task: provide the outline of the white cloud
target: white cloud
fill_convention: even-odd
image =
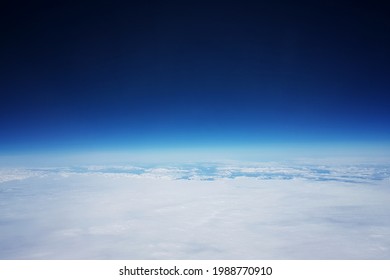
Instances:
[[[385,166],[363,165],[291,165],[258,163],[244,164],[214,164],[148,167],[106,166],[41,169],[32,170],[24,169],[4,170],[0,171],[0,259],[390,259],[390,208],[389,169]]]

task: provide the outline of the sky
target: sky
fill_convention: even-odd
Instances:
[[[0,21],[0,240],[0,259],[389,259],[389,231],[390,95],[390,29],[389,4],[372,1],[364,3],[336,1],[190,1],[94,1],[2,1]]]
[[[222,148],[282,146],[348,147],[356,145],[388,148],[390,144],[389,76],[390,54],[390,20],[387,13],[389,7],[382,3],[305,2],[261,1],[103,1],[36,1],[22,4],[9,1],[2,9],[1,24],[2,42],[0,46],[1,101],[0,106],[0,154],[117,150],[150,150],[184,148]]]

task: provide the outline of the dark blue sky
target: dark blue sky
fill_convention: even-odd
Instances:
[[[372,2],[360,3],[325,2],[267,1],[123,1],[116,3],[112,1],[51,1],[32,3],[11,3],[2,7],[1,26],[2,32],[1,55],[0,153],[40,150],[133,149],[153,147],[243,145],[307,143],[390,143],[390,50],[390,31],[389,6]]]

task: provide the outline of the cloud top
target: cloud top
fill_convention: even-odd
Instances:
[[[155,166],[87,166],[38,169],[3,169],[0,173],[0,247],[0,259],[390,259],[390,207],[389,168],[384,165],[324,165],[265,163],[206,163],[198,164]]]

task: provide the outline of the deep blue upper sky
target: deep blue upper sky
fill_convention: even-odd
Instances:
[[[1,58],[0,153],[52,149],[90,149],[212,145],[236,145],[276,143],[390,142],[390,22],[388,5],[370,2],[360,3],[323,2],[313,1],[303,4],[290,1],[123,1],[119,4],[112,1],[65,1],[61,4],[51,1],[37,3],[33,1],[24,5],[16,3],[3,6],[1,19],[2,39],[0,54]]]

